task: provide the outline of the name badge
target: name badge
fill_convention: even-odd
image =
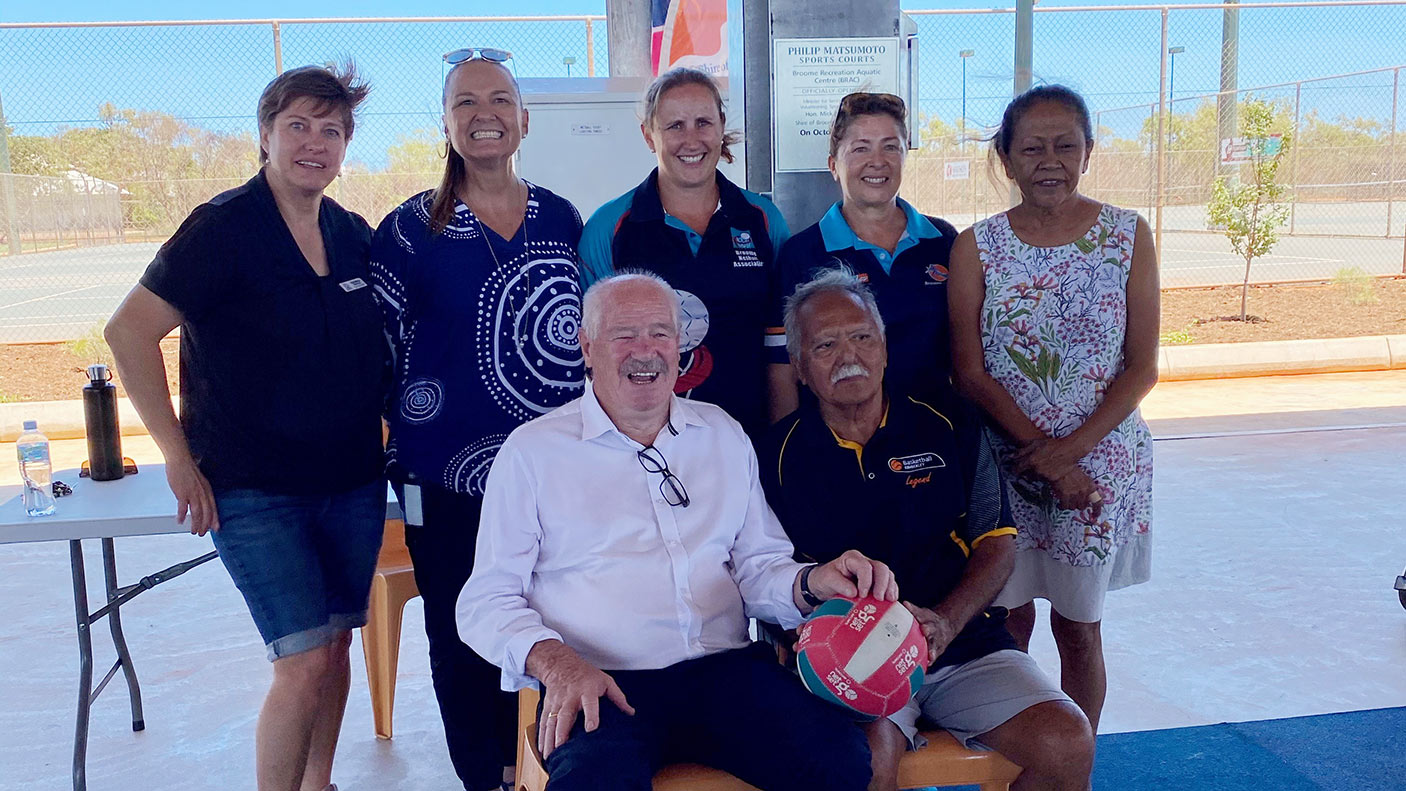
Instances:
[[[404,520],[407,525],[416,526],[423,526],[423,513],[421,491],[421,486],[407,483],[404,487]]]
[[[354,278],[349,280],[339,283],[340,288],[349,293],[364,288],[368,285],[362,278]]]

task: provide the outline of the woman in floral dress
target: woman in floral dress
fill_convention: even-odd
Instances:
[[[1051,629],[1061,656],[1061,687],[1080,705],[1096,730],[1107,687],[1100,630],[1104,593],[1150,579],[1152,438],[1136,406],[1156,382],[1159,303],[1157,261],[1149,226],[1136,212],[1102,204],[1077,192],[1094,141],[1087,108],[1079,94],[1061,86],[1040,86],[1017,97],[1007,109],[992,143],[1001,166],[1023,195],[1020,205],[980,222],[960,235],[952,250],[949,289],[955,379],[961,391],[986,411],[1002,435],[997,440],[1018,532],[1016,569],[995,603],[1011,608],[1008,626],[1021,646],[1027,648],[1035,623],[1034,597],[1051,602]]]

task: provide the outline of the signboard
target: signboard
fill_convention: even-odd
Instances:
[[[944,161],[943,176],[945,180],[968,180],[970,177],[970,160]]]
[[[1236,164],[1251,163],[1256,159],[1273,158],[1282,152],[1282,134],[1276,134],[1267,137],[1259,138],[1229,138],[1220,140],[1220,164]]]
[[[773,115],[775,170],[779,172],[826,171],[829,149],[829,131],[842,97],[856,91],[899,93],[899,39],[886,37],[868,38],[831,38],[775,39],[773,54]]]
[[[676,66],[685,66],[699,69],[718,77],[725,77],[728,73],[728,49],[727,0],[651,0],[652,32],[652,62],[656,76]]]

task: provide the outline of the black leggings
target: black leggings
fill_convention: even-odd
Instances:
[[[466,791],[486,791],[500,786],[503,768],[515,763],[517,720],[516,695],[500,690],[500,669],[479,656],[459,638],[456,619],[456,601],[473,569],[474,553],[483,498],[425,485],[422,491],[423,526],[406,525],[405,538],[414,567],[415,580],[423,600],[433,684],[444,726],[451,761]],[[397,493],[404,503],[402,488],[397,485]]]

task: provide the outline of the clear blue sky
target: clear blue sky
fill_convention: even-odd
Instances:
[[[440,16],[503,15],[506,5],[500,0],[469,0],[455,4],[431,0],[398,0],[393,5],[382,0],[341,0],[337,2],[302,0],[245,0],[235,3],[224,0],[206,3],[192,3],[187,0],[148,0],[141,2],[115,2],[95,0],[73,0],[52,4],[22,0],[7,0],[0,8],[0,22],[39,22],[206,19]],[[513,12],[526,15],[604,14],[605,0],[523,0],[511,6]],[[903,0],[902,8],[977,8],[1010,7],[1014,3],[973,0]],[[1138,0],[1047,0],[1039,5],[1115,5],[1136,4]],[[1173,5],[1207,0],[1166,0]]]
[[[7,117],[21,134],[46,134],[58,126],[91,123],[101,102],[173,113],[213,129],[248,129],[255,96],[273,74],[271,36],[267,26],[0,31],[0,89]],[[399,133],[437,125],[439,53],[463,44],[490,43],[514,50],[519,76],[561,76],[563,56],[576,56],[578,73],[585,61],[583,26],[578,23],[518,23],[510,25],[341,25],[287,26],[282,33],[284,67],[352,55],[376,86],[350,155],[376,164]],[[1244,88],[1406,64],[1406,5],[1350,8],[1255,9],[1247,2],[1241,10],[1240,86]],[[1037,80],[1066,83],[1084,92],[1107,125],[1123,136],[1134,134],[1147,110],[1111,110],[1156,101],[1160,61],[1160,13],[1148,12],[1042,13],[1036,16],[1035,69]],[[194,3],[165,0],[135,2],[0,0],[0,22],[463,15],[468,16],[602,14],[605,0],[524,0],[520,3],[401,0],[397,2],[278,0]],[[977,123],[993,123],[1010,95],[1014,15],[919,16],[921,56],[921,112],[952,120],[960,115],[965,87],[967,116]],[[1183,98],[1216,90],[1219,82],[1221,11],[1215,9],[1172,11],[1169,44],[1186,48],[1175,60],[1175,95]],[[1303,102],[1328,118],[1364,116],[1385,122],[1389,119],[1391,74],[1306,85]],[[1012,0],[902,0],[903,9],[1010,7]],[[1123,4],[1124,0],[1046,0],[1038,6]],[[605,35],[596,29],[596,61],[604,72]],[[975,49],[963,81],[959,50]],[[1293,87],[1270,94],[1293,100]],[[1406,106],[1398,116],[1406,129]]]

